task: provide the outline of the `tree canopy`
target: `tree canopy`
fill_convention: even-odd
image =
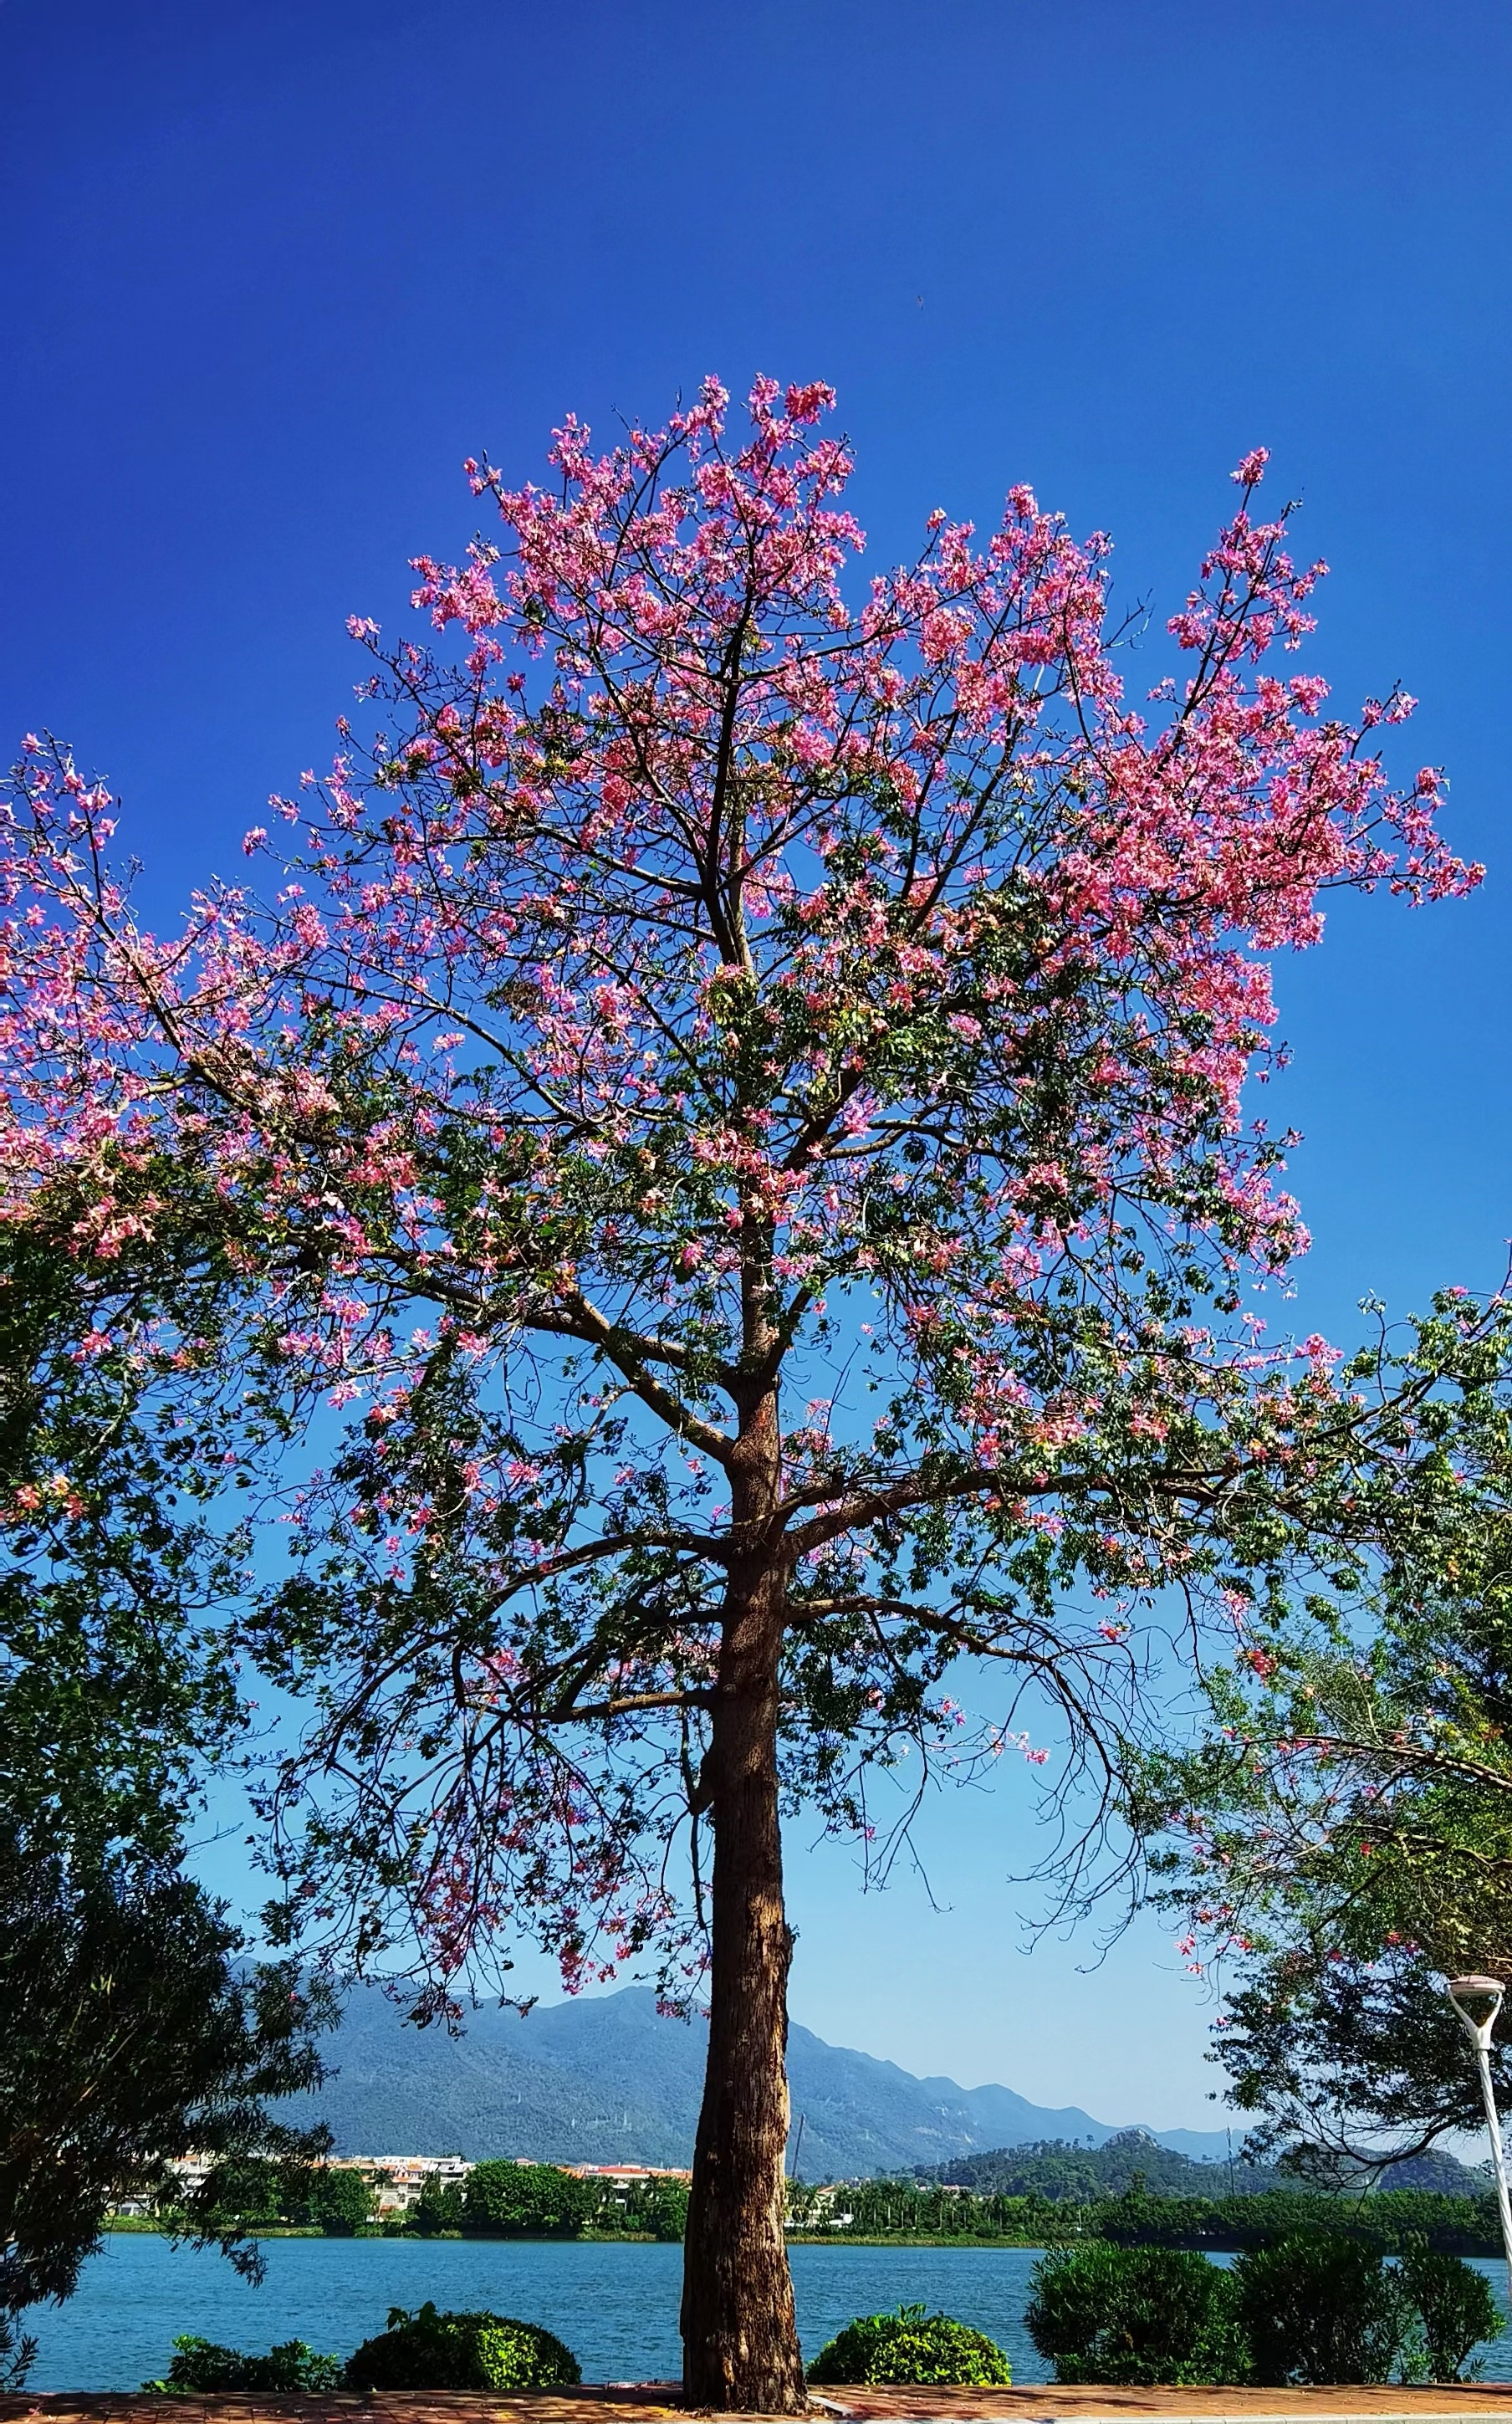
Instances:
[[[115,2197],[167,2189],[175,2156],[307,2142],[279,2124],[268,2102],[321,2077],[312,2039],[327,2010],[289,1962],[247,1968],[241,1932],[183,1869],[185,1825],[198,1808],[208,1759],[233,1751],[243,1718],[234,1678],[210,1615],[238,1567],[234,1541],[203,1519],[203,1459],[198,1439],[156,1421],[132,1341],[95,1348],[86,1291],[68,1254],[39,1225],[0,1224],[0,2343],[19,2379],[30,2352],[15,2319],[37,2301],[67,2295]],[[231,2223],[206,2227],[246,2265],[256,2261]],[[139,1261],[132,1284],[144,1300],[151,1276]]]
[[[1174,1822],[1161,1863],[1167,1899],[1189,1912],[1193,1948],[1220,1954],[1229,1981],[1218,2048],[1239,2106],[1256,2115],[1258,2145],[1379,2157],[1429,2145],[1445,2131],[1481,2127],[1480,2089],[1461,2025],[1442,1992],[1446,1975],[1512,1971],[1512,1301],[1450,1290],[1424,1321],[1379,1333],[1343,1371],[1342,1386],[1392,1405],[1372,1466],[1337,1475],[1359,1510],[1355,1543],[1301,1588],[1281,1553],[1229,1584],[1234,1656],[1212,1675],[1214,1730],[1195,1757],[1154,1761],[1153,1805]],[[1512,2106],[1505,2043],[1497,2042],[1492,2064],[1499,2102]]]
[[[112,1271],[168,1223],[215,1319],[160,1323],[141,1349],[167,1402],[217,1401],[245,1475],[306,1421],[307,1466],[285,1502],[291,1569],[240,1628],[251,1654],[316,1713],[270,1804],[292,1933],[366,1960],[406,1945],[435,2012],[530,1930],[557,1953],[569,1986],[645,1957],[684,1996],[710,1958],[710,2070],[690,2213],[684,2332],[690,2393],[714,2404],[790,2408],[804,2399],[782,2240],[787,1966],[779,1816],[803,1801],[883,1864],[926,1780],[1021,1750],[1108,1800],[1136,1719],[1145,1610],[1165,1583],[1201,1596],[1284,1507],[1311,1538],[1313,1456],[1368,1458],[1382,1411],[1337,1393],[1323,1343],[1263,1351],[1241,1318],[1246,1284],[1282,1272],[1306,1234],[1280,1178],[1286,1142],[1244,1119],[1242,1092],[1271,1054],[1267,952],[1314,943],[1330,886],[1441,897],[1474,884],[1437,835],[1434,771],[1393,785],[1381,743],[1412,705],[1402,693],[1339,718],[1317,674],[1273,669],[1305,636],[1315,579],[1254,507],[1264,452],[1239,466],[1240,502],[1170,627],[1172,670],[1136,709],[1120,681],[1105,538],[1080,544],[1021,486],[986,540],[935,512],[915,561],[846,592],[860,546],[828,390],[758,380],[736,440],[722,388],[601,455],[569,419],[542,488],[468,467],[500,525],[458,564],[418,564],[430,644],[353,624],[373,668],[330,773],[275,804],[298,854],[268,899],[213,885],[171,938],[144,934],[109,861],[113,803],[58,747],[28,747],[7,837],[6,1160],[16,1218],[64,1222],[109,1343],[135,1317]],[[999,1677],[995,1703],[967,1724],[955,1663]]]

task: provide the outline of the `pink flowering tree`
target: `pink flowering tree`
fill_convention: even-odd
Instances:
[[[1329,886],[1452,895],[1475,881],[1437,838],[1435,776],[1393,789],[1377,746],[1405,697],[1336,720],[1316,676],[1286,670],[1314,581],[1252,508],[1264,454],[1239,467],[1240,503],[1170,628],[1177,676],[1135,703],[1118,675],[1102,538],[1080,546],[1020,487],[986,539],[935,513],[916,561],[855,587],[847,447],[826,430],[830,391],[757,382],[738,438],[722,390],[601,455],[569,421],[540,488],[468,467],[495,521],[461,565],[418,565],[428,640],[353,625],[373,663],[332,773],[274,805],[297,853],[267,906],[241,888],[207,892],[171,940],[145,936],[106,862],[111,803],[56,750],[28,750],[8,827],[5,1153],[14,1216],[56,1222],[110,1339],[131,1321],[133,1258],[168,1216],[237,1300],[215,1336],[141,1332],[164,1392],[244,1381],[247,1477],[269,1434],[312,1441],[287,1518],[291,1571],[243,1622],[263,1666],[314,1706],[270,1804],[293,1928],[363,1960],[406,1942],[435,2009],[530,1931],[559,1953],[568,1986],[650,1960],[675,1998],[708,1981],[708,2065],[688,2229],[683,2323],[687,2395],[709,2406],[791,2413],[805,2402],[783,2238],[788,1967],[780,1820],[804,1802],[882,1860],[926,1778],[1054,1741],[1053,1794],[1090,1773],[1093,1805],[1117,1788],[1154,1592],[1175,1580],[1192,1594],[1294,1473],[1309,1427],[1355,1422],[1318,1341],[1292,1360],[1255,1348],[1240,1301],[1306,1242],[1271,1140],[1241,1116],[1273,1025],[1265,953],[1315,942]]]

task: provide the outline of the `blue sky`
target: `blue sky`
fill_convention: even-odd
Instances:
[[[1366,1288],[1406,1310],[1440,1282],[1495,1283],[1512,1224],[1508,1184],[1506,773],[1512,13],[1447,0],[1254,0],[1243,10],[1201,0],[706,0],[706,5],[361,0],[0,0],[0,306],[4,312],[1,727],[52,726],[115,782],[158,918],[212,869],[231,871],[268,794],[323,754],[356,676],[345,614],[398,615],[411,554],[455,552],[474,522],[459,461],[480,452],[528,476],[561,413],[656,415],[706,371],[831,380],[860,457],[857,507],[883,558],[905,550],[931,505],[987,519],[1012,480],[1114,539],[1120,597],[1176,603],[1248,447],[1271,446],[1273,489],[1305,499],[1300,542],[1333,564],[1310,656],[1346,703],[1398,678],[1424,701],[1407,753],[1449,766],[1449,832],[1491,875],[1473,902],[1414,915],[1385,900],[1337,909],[1324,949],[1279,972],[1284,1028],[1297,1051],[1281,1107],[1308,1132],[1294,1175],[1315,1236],[1296,1317],[1345,1338]],[[861,1902],[844,1859],[794,1845],[795,2015],[825,2034],[908,2064],[1163,2125],[1211,2126],[1202,2006],[1156,1931],[1140,1931],[1087,1977],[1084,1943],[1021,1954],[1006,1871],[1025,1864],[1025,1805],[1016,1794],[941,1810],[928,1830],[937,1912],[915,1884]]]

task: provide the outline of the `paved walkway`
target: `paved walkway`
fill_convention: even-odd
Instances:
[[[1375,2424],[1512,2424],[1512,2383],[1426,2386],[1313,2387],[1290,2391],[1146,2387],[1030,2385],[1010,2390],[826,2387],[814,2393],[815,2424],[1131,2424],[1137,2418],[1159,2418],[1169,2424],[1344,2424],[1344,2419],[1369,2418]],[[165,2397],[155,2393],[58,2393],[0,2397],[0,2424],[661,2424],[683,2414],[675,2384],[586,2385],[570,2393],[491,2397],[471,2393],[380,2394],[366,2403],[355,2395]]]

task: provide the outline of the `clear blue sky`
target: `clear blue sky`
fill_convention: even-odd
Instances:
[[[1297,1313],[1341,1336],[1367,1287],[1405,1309],[1439,1282],[1494,1283],[1508,1234],[1508,646],[1512,11],[1449,0],[706,0],[703,8],[532,0],[0,0],[0,303],[5,329],[0,727],[53,726],[116,781],[158,916],[236,849],[268,795],[324,752],[355,675],[344,615],[397,616],[410,554],[455,551],[473,526],[459,460],[481,451],[528,475],[561,412],[655,415],[707,370],[832,380],[860,455],[859,509],[883,554],[903,551],[931,504],[987,518],[1011,480],[1116,537],[1121,595],[1175,602],[1247,447],[1268,443],[1275,488],[1305,497],[1304,544],[1334,564],[1312,655],[1346,701],[1400,677],[1424,702],[1408,747],[1450,768],[1453,840],[1492,869],[1475,902],[1415,916],[1384,900],[1337,912],[1323,950],[1280,973],[1284,1023],[1297,1054],[1284,1106],[1309,1132],[1295,1175],[1317,1238]],[[937,1915],[915,1886],[860,1904],[840,1859],[795,1855],[796,2015],[836,2040],[1116,2117],[1204,2126],[1203,2012],[1157,1934],[1141,1934],[1084,1980],[1079,1948],[1019,1955],[1005,1870],[1024,1858],[1023,1805],[977,1800],[931,1822]]]

